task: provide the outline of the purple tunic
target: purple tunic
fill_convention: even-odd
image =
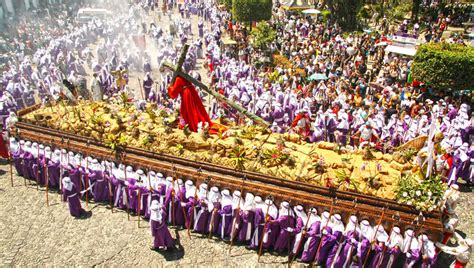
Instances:
[[[89,179],[94,183],[93,186],[92,190],[93,196],[95,202],[107,202],[109,199],[109,189],[108,182],[104,177],[103,173],[100,171],[92,171],[89,175]]]
[[[54,163],[51,161],[50,161],[47,168],[48,170],[49,183],[49,187],[55,188],[59,187],[60,179],[60,166],[58,161],[58,163]]]
[[[329,266],[334,260],[336,256],[339,246],[342,242],[342,238],[343,236],[341,232],[339,231],[335,231],[333,234],[334,237],[335,235],[335,240],[333,245],[330,251],[329,252],[326,262],[326,265]]]
[[[219,227],[218,232],[221,238],[224,239],[225,237],[229,237],[231,231],[232,225],[232,205],[227,205],[219,210],[218,212],[220,219]]]
[[[150,220],[151,231],[152,235],[154,238],[154,248],[165,247],[173,247],[174,245],[174,240],[172,237],[164,220],[160,222],[152,220]],[[166,219],[166,213],[163,209],[160,213],[161,213],[162,217],[162,219]]]
[[[310,226],[309,231],[305,234],[308,238],[304,245],[301,260],[304,262],[312,262],[315,257],[316,252],[318,247],[320,243],[321,237],[320,230],[321,226],[321,222],[320,221],[316,221]]]
[[[210,214],[208,210],[207,199],[203,199],[198,201],[200,206],[196,206],[196,217],[194,222],[194,226],[193,228],[195,232],[201,233],[205,233],[209,222],[209,216]]]
[[[67,201],[68,203],[70,214],[75,217],[79,217],[84,211],[81,206],[79,198],[78,190],[77,190],[75,185],[74,184],[71,190],[63,189],[63,201]]]
[[[278,224],[278,227],[280,231],[274,245],[274,250],[281,254],[285,250],[291,250],[287,248],[289,244],[291,248],[292,242],[292,238],[287,230],[288,227],[293,228],[295,227],[295,221],[294,217],[285,215],[286,216],[281,216],[276,220],[275,224]]]
[[[209,223],[208,232],[213,234],[218,236],[219,232],[220,221],[221,217],[220,214],[217,212],[221,209],[221,205],[220,202],[214,202],[214,208],[212,212],[210,212],[209,219]]]
[[[240,220],[239,224],[240,228],[238,239],[238,240],[242,242],[246,242],[250,240],[252,236],[253,225],[254,221],[255,212],[250,210],[248,211],[241,210],[240,213]]]
[[[265,216],[263,211],[259,208],[255,208],[254,221],[254,232],[252,238],[250,247],[254,249],[258,248],[263,230],[264,224],[264,220]]]
[[[357,237],[359,237],[359,233],[356,231],[349,231],[345,236],[345,241],[341,244],[341,248],[339,253],[334,260],[333,266],[336,267],[344,267],[344,265],[349,265],[352,261],[352,257],[354,256],[357,249],[358,244]]]

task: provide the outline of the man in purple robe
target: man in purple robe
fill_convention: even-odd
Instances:
[[[209,217],[209,224],[208,229],[207,231],[213,235],[218,235],[218,230],[221,217],[218,213],[221,207],[221,195],[218,188],[214,186],[209,192],[208,197],[208,210],[210,214]]]
[[[144,93],[145,100],[148,100],[150,98],[150,94],[152,91],[153,84],[154,82],[151,76],[150,72],[147,72],[143,81],[143,85]]]
[[[265,210],[269,213],[266,213],[265,221],[266,227],[264,231],[262,245],[263,243],[262,247],[264,250],[268,250],[275,245],[275,242],[279,233],[279,225],[277,221],[278,217],[278,210],[273,201],[269,199],[265,200]]]
[[[233,200],[229,190],[228,189],[224,189],[221,193],[222,198],[221,199],[221,207],[218,212],[220,219],[218,233],[221,239],[225,239],[229,237],[231,231],[232,225],[232,202]]]
[[[246,248],[251,249],[257,249],[259,245],[261,235],[263,231],[264,222],[265,218],[265,204],[260,196],[256,196],[254,199],[255,212],[254,215],[254,229],[251,241],[251,244]]]
[[[384,249],[388,240],[388,235],[384,229],[383,226],[380,225],[375,227],[376,232],[375,237],[374,247],[373,248],[374,254],[367,263],[369,265],[366,267],[377,268],[379,263],[383,257],[384,251]]]
[[[397,259],[400,254],[401,250],[401,248],[403,245],[403,237],[401,234],[400,229],[398,226],[394,226],[392,229],[390,236],[387,243],[387,247],[384,254],[382,259],[378,265],[380,265],[377,267],[385,267],[390,268],[395,267]]]
[[[190,229],[195,219],[194,215],[193,206],[195,205],[196,201],[197,190],[195,185],[194,184],[191,180],[187,180],[185,183],[185,199],[181,201],[181,207],[184,207],[184,210],[186,214],[185,219],[186,220],[185,227]]]
[[[251,193],[246,193],[245,200],[242,207],[240,211],[240,215],[238,224],[237,229],[239,229],[238,241],[243,242],[247,242],[251,240],[254,220],[255,210],[254,195]]]
[[[326,267],[329,267],[334,261],[336,257],[338,249],[342,243],[344,238],[343,233],[345,228],[340,214],[336,214],[331,217],[331,219],[329,225],[330,226],[332,230],[332,234],[335,238],[335,241],[330,251],[326,260]]]
[[[305,235],[307,239],[303,246],[301,260],[299,261],[308,263],[314,260],[317,250],[321,240],[321,231],[323,224],[325,225],[329,216],[329,212],[326,211],[322,213],[323,221],[321,219],[317,214],[317,209],[313,209],[310,215],[310,223],[308,223],[308,230]]]
[[[408,268],[413,268],[416,263],[420,257],[420,247],[418,241],[415,237],[413,230],[409,229],[405,231],[405,234],[403,243],[402,252],[405,253],[405,259],[403,267]]]
[[[88,177],[91,183],[92,187],[92,194],[95,202],[104,202],[108,201],[109,197],[109,191],[108,184],[104,177],[103,168],[97,159],[92,159],[92,160],[89,166],[89,173]]]
[[[202,183],[199,187],[199,190],[197,196],[197,204],[195,207],[194,215],[195,215],[193,230],[198,233],[204,233],[207,231],[206,228],[208,226],[209,214],[210,214],[208,210],[208,200],[207,198],[208,186],[206,183]]]
[[[157,250],[161,249],[166,250],[174,248],[175,242],[173,238],[172,238],[168,228],[166,224],[166,213],[161,204],[157,200],[153,200],[150,207],[151,213],[150,217],[150,221],[151,233],[154,239],[152,250]]]
[[[239,223],[241,220],[240,215],[240,211],[243,205],[243,201],[241,197],[241,193],[239,190],[235,190],[232,196],[232,216],[231,227],[229,235],[231,240],[236,238],[235,237],[239,234],[240,230],[240,226]]]
[[[183,211],[183,209],[181,205],[182,200],[185,200],[185,193],[186,191],[182,179],[177,179],[174,185],[170,190],[170,192],[167,196],[166,201],[165,199],[165,204],[169,204],[166,206],[169,207],[169,213],[174,213],[174,222],[177,227],[181,227],[182,228],[185,224],[185,219]],[[172,222],[172,218],[168,217],[168,221]],[[174,209],[171,204],[173,201],[174,203]]]
[[[279,225],[279,230],[280,230],[274,245],[274,249],[277,253],[282,254],[286,250],[290,251],[290,248],[292,244],[292,239],[291,234],[293,233],[295,226],[295,215],[288,202],[284,201],[280,204],[280,209],[278,215],[278,219],[274,222]]]
[[[55,150],[54,153],[51,153],[51,149],[47,146],[45,150],[46,151],[45,156],[46,154],[47,159],[49,159],[47,166],[47,173],[49,180],[49,184],[48,186],[52,188],[59,188],[60,178],[60,159],[61,151],[58,149]]]
[[[80,203],[78,190],[74,188],[77,187],[74,185],[69,177],[65,177],[64,179],[63,177],[63,201],[68,203],[70,214],[75,217],[80,217],[86,213],[82,208]]]
[[[358,242],[359,233],[360,229],[359,229],[356,216],[352,215],[349,220],[348,224],[347,224],[344,232],[344,236],[343,240],[337,250],[337,252],[332,262],[328,267],[350,267],[352,260],[357,248]]]

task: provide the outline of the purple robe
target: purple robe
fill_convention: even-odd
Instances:
[[[293,228],[295,227],[295,221],[294,217],[286,215],[278,217],[278,218],[274,224],[278,224],[278,228],[280,231],[274,245],[274,250],[281,254],[285,250],[291,250],[287,247],[291,247],[292,243],[292,239],[291,234],[287,230],[288,227]]]
[[[75,217],[79,217],[85,212],[82,208],[80,203],[78,191],[75,185],[74,184],[71,190],[63,189],[63,201],[67,201],[68,203],[70,214]]]
[[[263,230],[265,217],[264,213],[261,208],[257,208],[255,209],[254,220],[254,225],[255,227],[251,242],[250,248],[254,249],[258,248]]]
[[[60,179],[60,166],[59,162],[55,163],[51,161],[48,164],[47,168],[48,170],[48,175],[49,179],[48,186],[53,188],[57,188],[59,187]]]
[[[332,229],[328,226],[327,228],[326,226],[327,234],[322,237],[321,242],[320,250],[318,254],[318,256],[316,256],[318,263],[323,264],[321,263],[326,263],[326,261],[330,254],[333,247],[337,240],[337,236],[332,234]]]
[[[154,237],[154,243],[153,245],[155,249],[162,247],[173,247],[174,245],[174,240],[171,235],[167,226],[164,219],[166,219],[166,213],[163,209],[160,213],[161,213],[163,221],[159,222],[154,220],[150,220],[150,224],[152,236]]]
[[[357,241],[357,237],[359,237],[359,233],[356,231],[350,231],[345,235],[345,239],[341,246],[339,253],[340,254],[337,254],[334,260],[333,266],[336,267],[344,267],[351,264],[353,256],[355,255],[359,242]]]
[[[100,171],[93,171],[88,174],[89,178],[93,184],[92,191],[93,197],[95,202],[107,202],[109,199],[109,190],[108,181],[104,178],[104,174]]]
[[[207,231],[206,228],[208,226],[209,216],[210,214],[208,210],[207,199],[203,199],[198,201],[199,205],[195,207],[196,211],[196,217],[194,221],[194,228],[193,226],[194,231],[200,233],[204,233]]]
[[[306,235],[308,238],[305,243],[303,249],[301,260],[304,262],[310,262],[314,260],[317,249],[320,243],[321,238],[320,233],[321,223],[320,221],[316,221],[310,226],[308,232],[307,231]]]
[[[250,210],[246,211],[241,209],[240,214],[240,219],[239,226],[240,228],[238,237],[238,241],[245,242],[249,241],[252,237],[252,233],[254,220],[255,212]]]
[[[218,212],[220,219],[219,227],[218,232],[221,238],[223,239],[230,236],[232,225],[232,205],[228,205],[226,206],[221,208]]]
[[[328,256],[326,260],[326,265],[328,266],[334,261],[338,250],[343,238],[342,232],[338,231],[336,231],[332,234],[335,238],[334,244],[329,252]]]
[[[214,202],[213,205],[214,205],[214,209],[210,212],[209,219],[209,223],[208,232],[213,234],[218,236],[219,232],[220,221],[221,217],[220,214],[217,212],[221,209],[221,205],[220,202]]]

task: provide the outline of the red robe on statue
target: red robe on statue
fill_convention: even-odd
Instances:
[[[177,75],[175,82],[168,89],[168,93],[171,98],[174,99],[181,95],[181,101],[180,114],[188,126],[191,131],[197,132],[198,128],[198,123],[203,122],[207,122],[209,125],[209,134],[216,134],[220,131],[224,133],[226,129],[223,125],[216,124],[211,121],[199,96],[197,91],[192,83]]]

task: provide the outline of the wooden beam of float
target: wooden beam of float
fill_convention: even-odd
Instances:
[[[341,213],[345,219],[355,212],[362,218],[367,218],[373,223],[380,217],[381,211],[385,209],[384,225],[389,229],[395,225],[405,228],[412,228],[419,232],[427,232],[433,241],[438,241],[443,233],[440,212],[425,213],[423,222],[418,220],[419,212],[411,206],[399,204],[395,201],[356,193],[327,188],[305,183],[287,180],[254,172],[240,171],[210,163],[200,162],[136,148],[128,147],[120,151],[113,152],[101,143],[89,138],[35,125],[23,122],[17,122],[18,135],[22,139],[45,143],[51,146],[85,154],[100,159],[109,160],[147,169],[152,168],[165,173],[172,174],[174,169],[175,174],[181,177],[195,180],[196,184],[201,183],[208,177],[212,178],[211,184],[221,188],[237,189],[263,196],[270,194],[280,201],[290,199],[307,207],[316,207],[320,209],[329,208],[334,197],[338,199],[335,213]],[[244,175],[247,179],[244,184],[241,180]],[[357,207],[354,211],[354,200],[357,200]]]

